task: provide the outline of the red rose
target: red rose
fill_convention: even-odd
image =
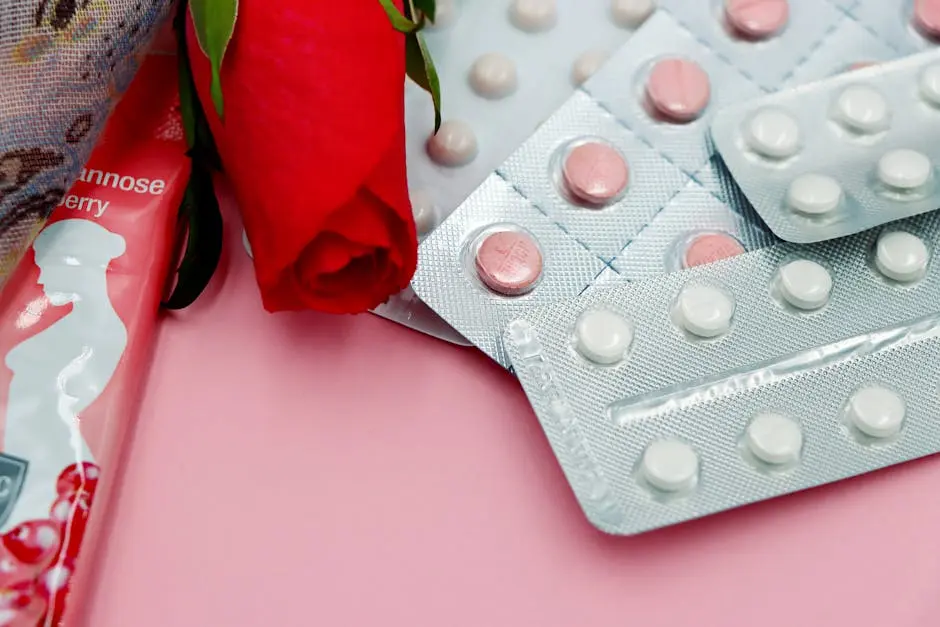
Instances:
[[[408,285],[417,264],[417,241],[406,184],[403,89],[405,73],[404,37],[393,29],[378,0],[241,0],[236,28],[223,62],[224,124],[217,119],[209,92],[210,76],[208,59],[199,51],[190,22],[189,43],[192,71],[226,172],[237,196],[253,251],[255,271],[266,310],[312,309],[334,313],[356,313],[375,307]]]

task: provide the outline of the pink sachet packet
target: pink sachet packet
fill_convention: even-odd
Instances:
[[[86,580],[94,537],[99,531],[125,437],[136,411],[172,253],[176,219],[189,172],[179,113],[175,57],[151,56],[143,64],[136,79],[118,105],[88,163],[35,240],[0,295],[0,518],[0,626],[56,625],[75,612],[74,591]],[[78,565],[79,578],[71,579]]]

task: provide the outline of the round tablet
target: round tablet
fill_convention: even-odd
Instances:
[[[735,238],[725,233],[705,233],[694,236],[687,243],[682,258],[682,264],[684,269],[707,264],[739,255],[745,252],[743,245]]]
[[[642,24],[652,13],[656,9],[656,4],[655,0],[611,0],[611,19],[619,26],[626,28],[635,28]]]
[[[919,77],[919,90],[922,98],[926,100],[930,105],[940,106],[940,63],[934,63],[924,68]]]
[[[596,73],[609,58],[609,53],[605,50],[596,49],[584,52],[575,60],[572,66],[571,76],[571,80],[574,85],[580,85]]]
[[[730,295],[716,287],[700,284],[693,284],[685,286],[678,297],[676,311],[680,323],[685,330],[694,335],[704,338],[713,338],[725,333],[730,329],[732,317],[734,312],[734,302]]]
[[[242,242],[245,250],[248,256],[253,259],[253,253],[251,245],[247,235],[247,231],[243,230],[242,238]]]
[[[457,9],[455,0],[437,0],[435,10],[435,20],[427,26],[431,29],[443,29],[449,27],[456,21],[457,15]]]
[[[764,156],[779,159],[790,157],[798,151],[800,144],[800,131],[796,120],[789,114],[779,109],[773,108],[764,108],[753,114],[746,123],[745,130],[745,139],[752,150]]]
[[[624,317],[609,310],[598,309],[584,312],[578,318],[575,329],[576,349],[581,355],[590,361],[604,365],[610,365],[620,362],[632,343],[634,335],[633,325]]]
[[[793,462],[798,459],[803,445],[803,435],[799,424],[794,420],[783,414],[771,412],[759,414],[752,419],[745,432],[745,442],[751,453],[758,459],[768,464],[779,465]]]
[[[475,263],[478,274],[482,282],[493,291],[505,295],[519,295],[530,291],[535,285],[541,275],[543,264],[542,256],[538,246],[532,237],[525,233],[516,231],[500,231],[487,236],[480,245],[476,254]]]
[[[896,149],[887,152],[880,158],[877,167],[877,174],[880,181],[890,187],[901,190],[913,190],[922,186],[927,183],[931,175],[932,165],[928,157],[922,153],[911,149]]]
[[[875,258],[875,265],[879,272],[890,279],[901,282],[910,282],[922,277],[926,270],[929,260],[929,252],[925,243],[919,237],[904,231],[890,231],[880,235],[876,243]]]
[[[492,52],[481,55],[471,66],[468,79],[472,88],[478,95],[490,99],[498,99],[506,97],[515,91],[517,87],[517,74],[514,62],[504,55]]]
[[[811,260],[801,259],[784,264],[779,271],[779,286],[782,297],[792,306],[804,310],[812,310],[820,308],[828,302],[833,284],[832,278],[828,270],[820,264]]]
[[[424,235],[431,231],[437,224],[437,209],[433,200],[429,194],[422,190],[413,190],[410,195],[413,217],[418,235]]]
[[[787,25],[789,14],[788,0],[725,0],[725,16],[730,27],[744,37],[750,39],[765,39],[777,33]]]
[[[835,116],[842,125],[853,131],[865,133],[871,133],[883,130],[889,123],[889,110],[887,102],[882,94],[873,88],[863,85],[850,85],[841,91],[836,99],[834,107]]]
[[[551,29],[557,21],[557,9],[555,0],[514,0],[510,8],[510,19],[514,26],[521,30],[528,32],[539,32]]]
[[[682,58],[668,58],[655,62],[647,79],[646,92],[648,100],[655,113],[672,122],[683,123],[689,122],[700,116],[710,100],[710,84],[708,75],[699,65],[690,60]]]
[[[436,163],[449,167],[456,167],[464,165],[470,162],[476,157],[478,150],[477,140],[474,131],[467,123],[460,120],[447,120],[442,123],[437,133],[429,137],[426,147],[427,153]]]
[[[874,438],[886,438],[899,433],[905,414],[905,404],[899,395],[893,391],[880,385],[872,384],[856,390],[850,398],[846,407],[846,414],[851,424],[864,434]]]
[[[840,184],[830,176],[812,173],[798,175],[790,184],[787,194],[787,204],[795,211],[807,215],[816,216],[828,213],[836,209],[842,202],[843,193]]]
[[[940,1],[936,0],[915,0],[913,10],[913,22],[915,26],[921,33],[927,37],[935,40],[940,39]]]
[[[687,443],[674,439],[660,439],[649,444],[644,452],[641,464],[641,470],[644,477],[649,484],[655,488],[667,492],[675,492],[687,489],[693,486],[697,478],[699,470],[699,458],[694,449]]]
[[[562,172],[566,188],[577,198],[592,204],[600,204],[616,198],[626,187],[629,175],[628,166],[619,152],[609,145],[599,142],[588,142],[577,146],[568,153],[564,160]]]

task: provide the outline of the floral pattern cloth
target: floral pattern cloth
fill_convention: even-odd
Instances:
[[[172,0],[0,0],[0,286],[5,280],[79,173],[92,149],[115,102],[130,83],[149,42],[170,11]]]

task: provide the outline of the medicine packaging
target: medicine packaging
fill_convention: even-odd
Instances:
[[[420,237],[427,235],[479,186],[485,178],[573,93],[577,86],[599,69],[606,61],[656,9],[656,0],[438,0],[436,22],[423,32],[440,81],[442,100],[442,127],[434,136],[434,109],[429,95],[409,79],[405,93],[408,179],[415,221]],[[468,343],[414,296],[409,289],[375,310],[376,314],[457,344]]]
[[[844,236],[940,207],[940,183],[937,168],[940,163],[940,144],[931,129],[940,128],[940,51],[928,51],[892,62],[871,66],[732,106],[720,111],[712,121],[711,136],[724,162],[749,201],[777,236],[792,242],[812,242]]]
[[[586,514],[600,528],[611,533],[632,534],[833,481],[940,451],[937,387],[920,373],[940,348],[940,270],[933,259],[940,236],[940,216],[934,212],[846,238],[812,245],[782,244],[663,276],[589,291],[580,297],[532,309],[508,322],[504,347]]]
[[[495,173],[422,243],[414,288],[419,297],[468,340],[508,367],[500,336],[507,322],[530,306],[572,297],[593,287],[600,277],[631,280],[744,252],[777,241],[766,232],[709,141],[708,129],[716,110],[766,94],[771,77],[785,85],[795,74],[842,73],[853,63],[902,56],[901,49],[881,40],[846,10],[825,2],[786,2],[786,25],[761,37],[749,38],[729,29],[725,9],[742,9],[732,2],[703,21],[682,17],[682,7],[663,2],[622,48],[497,169]],[[506,267],[519,274],[501,285],[474,260],[484,236],[503,231],[518,233],[516,239],[500,238]],[[832,67],[833,43],[847,46],[845,66]],[[847,36],[831,39],[843,31],[860,35],[862,46]],[[811,26],[801,30],[807,12],[815,17]],[[883,56],[862,55],[867,50]],[[754,66],[754,56],[765,61]]]

